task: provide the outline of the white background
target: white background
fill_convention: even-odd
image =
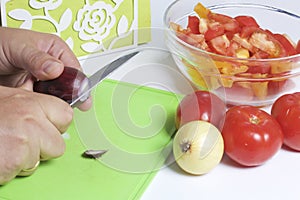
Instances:
[[[226,158],[211,172],[203,176],[191,176],[181,171],[176,164],[172,165],[160,170],[142,197],[142,200],[165,199],[189,199],[212,200],[224,199],[237,200],[280,200],[284,199],[289,200],[296,200],[300,199],[300,153],[292,152],[282,148],[270,161],[260,167],[250,168],[242,168],[237,166]],[[212,2],[220,3],[227,2],[251,2],[263,4],[267,4],[272,3],[272,5],[295,13],[300,14],[300,9],[299,2],[295,0],[272,0],[268,1],[264,0],[257,1],[215,1],[213,0],[207,1],[201,1],[204,5],[208,2],[212,5]],[[152,16],[152,27],[163,27],[163,13],[172,0],[151,0]],[[290,27],[299,33],[300,39],[300,27]]]

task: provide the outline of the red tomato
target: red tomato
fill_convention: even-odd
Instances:
[[[296,50],[293,45],[284,35],[280,34],[273,34],[274,38],[280,43],[281,43],[281,44],[287,53],[288,57],[289,56],[297,54]]]
[[[268,86],[268,94],[271,95],[275,95],[279,93],[283,92],[283,91],[288,84],[289,84],[290,80],[286,79],[287,80],[273,81],[269,81]]]
[[[247,73],[256,74],[269,74],[271,71],[271,65],[267,63],[260,63],[258,64],[254,63],[250,65],[249,66],[249,67],[247,71]],[[262,58],[261,57],[261,56],[259,57],[255,54],[254,56],[257,58]]]
[[[188,16],[188,25],[186,29],[181,30],[181,27],[174,29],[183,34],[187,34],[187,38],[182,36],[180,38],[192,45],[206,51],[227,56],[236,57],[235,49],[236,51],[236,43],[240,48],[245,48],[250,52],[249,58],[262,59],[277,58],[300,54],[300,39],[295,47],[285,35],[274,33],[267,29],[262,29],[253,16],[243,15],[237,16],[233,18],[227,15],[213,12],[206,8],[200,3],[195,6],[194,10],[199,16]],[[188,34],[200,35],[202,37],[192,37],[188,38]],[[227,41],[220,37],[225,35],[228,41]],[[204,35],[205,41],[201,40]],[[235,45],[231,45],[233,41]],[[255,71],[261,71],[260,69]]]
[[[259,49],[269,54],[271,58],[282,57],[286,56],[287,55],[285,50],[281,44],[274,38],[273,34],[268,31],[266,31],[259,29],[253,33],[249,39],[250,44]]]
[[[188,19],[188,29],[189,27],[191,31],[193,34],[197,34],[201,33],[199,31],[199,27],[200,21],[198,17],[196,16],[189,16]]]
[[[190,29],[180,29],[182,28],[178,25],[174,23],[173,22],[172,27],[176,32],[176,36],[180,39],[186,42],[187,42],[188,38],[189,38],[189,34],[191,33]]]
[[[256,107],[250,106],[234,106],[229,109],[226,114],[224,125],[222,130],[222,134],[224,141],[225,152],[231,159],[244,166],[256,166],[260,165],[264,163],[276,154],[277,151],[281,148],[283,141],[283,136],[281,128],[277,121],[271,115],[260,109]]]
[[[255,27],[259,28],[259,26],[254,18],[250,16],[238,16],[234,18],[239,24],[242,27]]]
[[[226,32],[225,34],[230,41],[232,41],[233,37],[234,37],[235,33],[231,32]]]
[[[266,52],[259,50],[257,51],[253,54],[251,58],[260,59],[265,59],[269,58],[270,55]]]
[[[246,26],[242,28],[240,34],[241,37],[243,38],[247,38],[252,35],[252,33],[260,29],[254,26]]]
[[[288,94],[284,95],[277,99],[273,105],[271,111],[271,113],[278,122],[280,125],[283,131],[284,137],[284,144],[289,147],[295,150],[300,151],[300,92],[296,92],[298,93]]]
[[[226,54],[227,56],[236,57],[236,53],[239,48],[240,48],[239,43],[238,45],[235,41],[231,41],[229,45],[226,50]],[[229,40],[230,40],[227,35],[226,35]]]
[[[227,35],[224,35],[216,37],[211,40],[210,39],[209,46],[214,53],[222,55],[226,55],[227,53],[227,49],[230,45],[230,42],[226,36]]]
[[[296,46],[296,53],[299,54],[300,54],[300,40],[299,40]]]
[[[204,34],[205,40],[208,41],[209,41],[219,36],[223,35],[225,31],[224,32],[224,27],[219,25],[215,25],[215,26],[208,29]]]
[[[183,98],[178,106],[176,116],[176,124],[177,128],[191,121],[200,120],[206,121],[211,123],[217,126],[220,124],[220,121],[223,121],[226,110],[226,106],[224,102],[217,96],[207,91],[195,91],[195,92],[187,95]]]
[[[226,15],[210,12],[208,15],[208,19],[211,20],[218,22],[223,25],[223,26],[226,31],[235,32],[235,33],[239,31],[239,25],[237,21],[233,18]]]

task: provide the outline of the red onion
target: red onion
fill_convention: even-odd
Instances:
[[[32,89],[36,92],[52,95],[62,99],[69,103],[69,104],[74,100],[78,98],[87,90],[89,85],[89,81],[87,77],[84,73],[77,69],[69,67],[65,67],[63,73],[57,78],[52,80],[42,81],[38,81],[34,83],[34,88]],[[81,99],[80,98],[80,102],[84,102],[89,96],[89,94],[88,94]]]

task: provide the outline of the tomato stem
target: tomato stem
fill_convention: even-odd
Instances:
[[[250,123],[254,124],[258,124],[260,120],[259,119],[257,116],[253,115],[252,115],[249,120],[250,122]]]

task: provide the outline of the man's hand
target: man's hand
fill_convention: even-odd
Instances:
[[[65,148],[65,144],[61,134],[66,131],[72,120],[73,114],[73,110],[67,103],[57,98],[43,94],[33,93],[20,88],[0,87],[0,103],[1,101],[0,111],[0,185],[9,181],[19,174],[23,170],[32,168],[40,160],[46,160],[60,156],[64,153]]]
[[[38,164],[40,160],[46,160],[60,156],[64,153],[65,144],[61,134],[66,131],[72,120],[73,114],[73,109],[65,102],[57,97],[33,92],[33,83],[37,80],[50,80],[56,78],[62,73],[65,66],[73,67],[81,70],[80,65],[76,57],[63,40],[56,35],[35,32],[28,30],[17,29],[0,27],[0,133],[0,185],[4,184],[11,180],[18,175],[23,174],[30,175]],[[90,98],[78,107],[78,108],[84,111],[90,109],[92,102]]]
[[[24,84],[25,81],[31,80],[32,86],[34,79],[43,80],[48,80],[56,78],[63,72],[64,65],[65,66],[73,67],[81,70],[81,68],[78,60],[74,54],[62,39],[55,35],[42,33],[19,29],[7,28],[0,27],[0,85],[12,87],[18,87]],[[91,98],[79,106],[79,109],[84,110],[88,110],[92,105]],[[26,88],[30,88],[29,84]]]

